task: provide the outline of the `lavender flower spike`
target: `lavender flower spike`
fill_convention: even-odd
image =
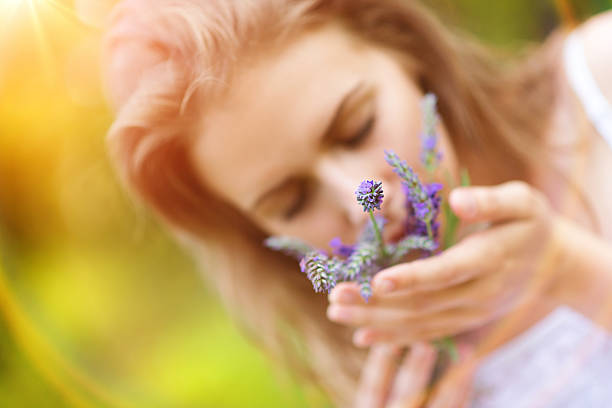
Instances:
[[[394,168],[393,171],[401,177],[406,185],[409,198],[414,210],[415,216],[427,225],[428,235],[432,238],[431,228],[431,224],[434,214],[434,205],[427,191],[421,183],[414,170],[407,165],[406,161],[401,160],[395,152],[385,150],[385,158],[388,164]]]
[[[329,258],[324,254],[317,251],[313,251],[308,253],[305,257],[301,259],[300,264],[301,271],[305,273],[310,281],[312,282],[315,292],[327,292],[329,293],[336,283],[335,277],[329,268]]]
[[[357,200],[359,204],[363,206],[364,212],[368,212],[374,209],[380,210],[380,207],[382,203],[383,196],[382,182],[377,182],[373,180],[364,180],[359,186],[355,193],[357,196]]]
[[[377,262],[379,252],[375,244],[364,243],[359,245],[347,260],[345,268],[345,278],[348,280],[353,280],[369,269],[376,260]]]
[[[405,237],[395,245],[391,260],[392,264],[399,262],[413,249],[420,249],[428,251],[434,251],[437,247],[437,243],[433,240],[425,236],[415,235],[410,235]]]
[[[328,269],[328,273],[331,277],[330,280],[334,282],[330,289],[334,287],[336,283],[344,280],[343,274],[344,262],[343,260],[336,257],[333,257],[328,259],[327,265]]]
[[[439,121],[439,117],[436,110],[437,98],[434,94],[428,93],[423,98],[421,102],[421,107],[423,119],[422,145],[421,160],[429,172],[434,172],[441,160],[441,153],[436,151],[436,147],[438,136],[436,130],[437,125]]]
[[[366,274],[362,274],[358,277],[358,281],[360,288],[360,292],[361,296],[365,299],[366,303],[372,295],[371,278],[371,276]]]
[[[421,109],[423,114],[424,128],[424,133],[427,134],[432,135],[436,133],[436,126],[438,122],[439,118],[436,109],[437,102],[437,98],[435,94],[431,93],[427,93],[421,101]]]
[[[296,238],[285,236],[271,236],[264,241],[264,245],[269,248],[278,251],[280,251],[299,260],[309,253],[315,250],[311,246],[304,242]]]
[[[377,182],[373,180],[363,180],[361,183],[355,193],[357,196],[357,200],[360,205],[362,205],[364,212],[368,212],[371,220],[373,229],[379,246],[380,246],[381,252],[384,257],[388,256],[384,242],[374,214],[374,210],[375,208],[379,210],[382,203],[383,196],[382,182]]]

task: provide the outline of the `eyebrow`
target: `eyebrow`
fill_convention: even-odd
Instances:
[[[361,80],[356,84],[347,92],[343,96],[337,106],[325,130],[319,138],[323,144],[327,142],[333,134],[333,130],[337,127],[342,114],[346,107],[347,102],[363,87],[365,81]],[[291,179],[285,179],[270,189],[259,197],[252,206],[253,211],[269,196],[279,191],[282,191],[285,187],[291,183]]]

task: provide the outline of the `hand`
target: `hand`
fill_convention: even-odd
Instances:
[[[359,387],[356,394],[354,408],[382,408],[398,406],[407,407],[420,407],[426,398],[427,386],[435,365],[437,353],[432,346],[422,343],[417,343],[409,350],[398,367],[398,358],[401,353],[401,347],[388,344],[380,343],[372,346],[362,372]]]
[[[355,344],[364,346],[377,342],[404,344],[435,339],[464,332],[484,325],[510,312],[530,295],[535,296],[542,290],[542,283],[549,281],[549,274],[555,272],[556,266],[548,262],[558,250],[553,232],[557,220],[543,195],[523,182],[511,182],[492,187],[464,187],[454,190],[450,197],[450,205],[461,220],[468,223],[491,222],[491,227],[471,234],[456,245],[436,256],[394,266],[378,273],[373,280],[374,294],[367,305],[360,296],[355,283],[341,283],[330,294],[329,319],[359,328],[354,335]]]
[[[472,393],[472,385],[475,373],[479,363],[480,357],[477,357],[474,347],[465,343],[458,344],[460,359],[459,363],[454,363],[435,386],[426,404],[426,408],[465,408],[470,405]]]
[[[429,395],[428,384],[433,372],[437,355],[436,350],[430,345],[426,343],[416,343],[409,350],[398,367],[398,358],[401,352],[401,347],[383,343],[379,343],[372,346],[362,372],[359,387],[356,394],[354,404],[354,408],[419,408],[423,407],[434,408],[461,408],[467,406],[470,397],[471,383],[476,365],[469,348],[461,346],[462,361],[451,368],[436,386],[431,396]]]

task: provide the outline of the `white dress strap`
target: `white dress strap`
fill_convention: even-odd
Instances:
[[[603,94],[597,84],[588,66],[583,46],[576,32],[572,32],[566,40],[564,50],[564,68],[570,84],[583,106],[587,115],[597,130],[612,148],[612,106]]]

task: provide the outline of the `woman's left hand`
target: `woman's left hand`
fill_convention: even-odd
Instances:
[[[450,195],[450,206],[464,223],[490,222],[491,226],[468,236],[451,248],[433,257],[397,265],[379,272],[373,280],[374,293],[368,304],[360,297],[357,284],[341,283],[331,292],[328,316],[331,320],[360,328],[354,335],[355,344],[364,346],[383,341],[404,344],[434,339],[456,334],[480,327],[510,312],[523,301],[541,292],[551,273],[555,273],[556,267],[552,262],[559,250],[560,245],[554,232],[558,217],[551,209],[544,195],[524,182],[514,181],[491,187],[464,187],[456,189]]]

